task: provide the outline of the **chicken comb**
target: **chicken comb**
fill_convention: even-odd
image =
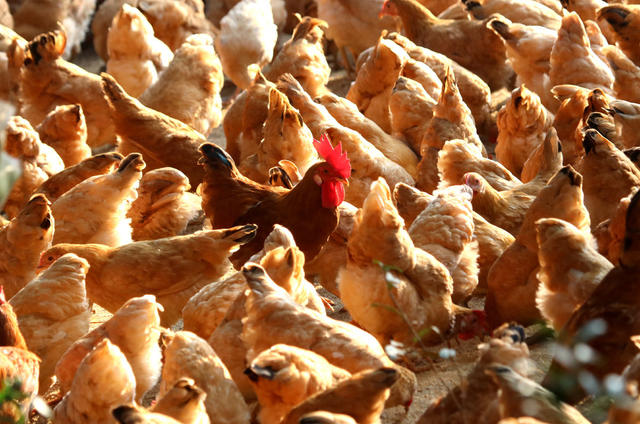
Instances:
[[[348,179],[351,175],[351,165],[346,152],[342,152],[341,142],[338,143],[335,150],[328,136],[326,133],[320,136],[320,140],[315,140],[314,138],[313,144],[317,152],[328,164],[332,166],[337,173],[343,178]]]

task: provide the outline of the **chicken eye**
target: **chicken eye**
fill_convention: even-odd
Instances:
[[[54,257],[53,259],[53,256],[49,256],[47,259],[49,260],[47,261],[53,261]]]

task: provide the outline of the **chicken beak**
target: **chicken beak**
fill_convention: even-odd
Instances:
[[[349,187],[349,183],[348,179],[344,178],[338,178],[337,180],[342,183],[347,187]]]

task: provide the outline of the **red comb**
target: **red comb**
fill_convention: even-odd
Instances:
[[[351,173],[351,168],[350,161],[347,156],[346,152],[342,152],[341,142],[338,143],[335,149],[332,145],[330,140],[327,134],[322,134],[319,140],[314,140],[313,145],[318,153],[327,163],[331,165],[334,169],[341,177],[346,179],[350,177]]]

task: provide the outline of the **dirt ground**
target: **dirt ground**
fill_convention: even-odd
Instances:
[[[434,364],[434,369],[420,372],[417,376],[419,385],[412,404],[407,414],[399,407],[387,410],[383,414],[382,420],[383,424],[414,424],[432,401],[443,395],[450,389],[458,385],[462,377],[471,369],[477,358],[477,346],[481,341],[476,339],[459,343],[453,342],[451,347],[457,351],[454,358],[446,360],[440,360]],[[531,363],[533,375],[536,380],[541,380],[551,360],[551,344],[542,343],[531,348]],[[104,64],[89,47],[78,57],[73,62],[92,72],[98,73],[104,70]],[[334,93],[345,96],[352,81],[344,70],[335,70],[332,75],[329,87]],[[111,314],[95,304],[91,322],[92,329],[109,319]],[[227,144],[221,126],[209,135],[209,140],[223,147]],[[236,92],[232,84],[228,83],[222,91],[223,100],[227,100]],[[349,321],[348,313],[341,311],[341,305],[337,301],[335,318]],[[505,93],[498,93],[496,104],[505,98]],[[475,299],[475,307],[482,307],[483,299]],[[437,353],[444,345],[431,348],[432,353]],[[174,330],[181,329],[181,322],[174,326]],[[31,422],[47,422],[43,420],[35,421]],[[153,398],[149,396],[147,401]]]

